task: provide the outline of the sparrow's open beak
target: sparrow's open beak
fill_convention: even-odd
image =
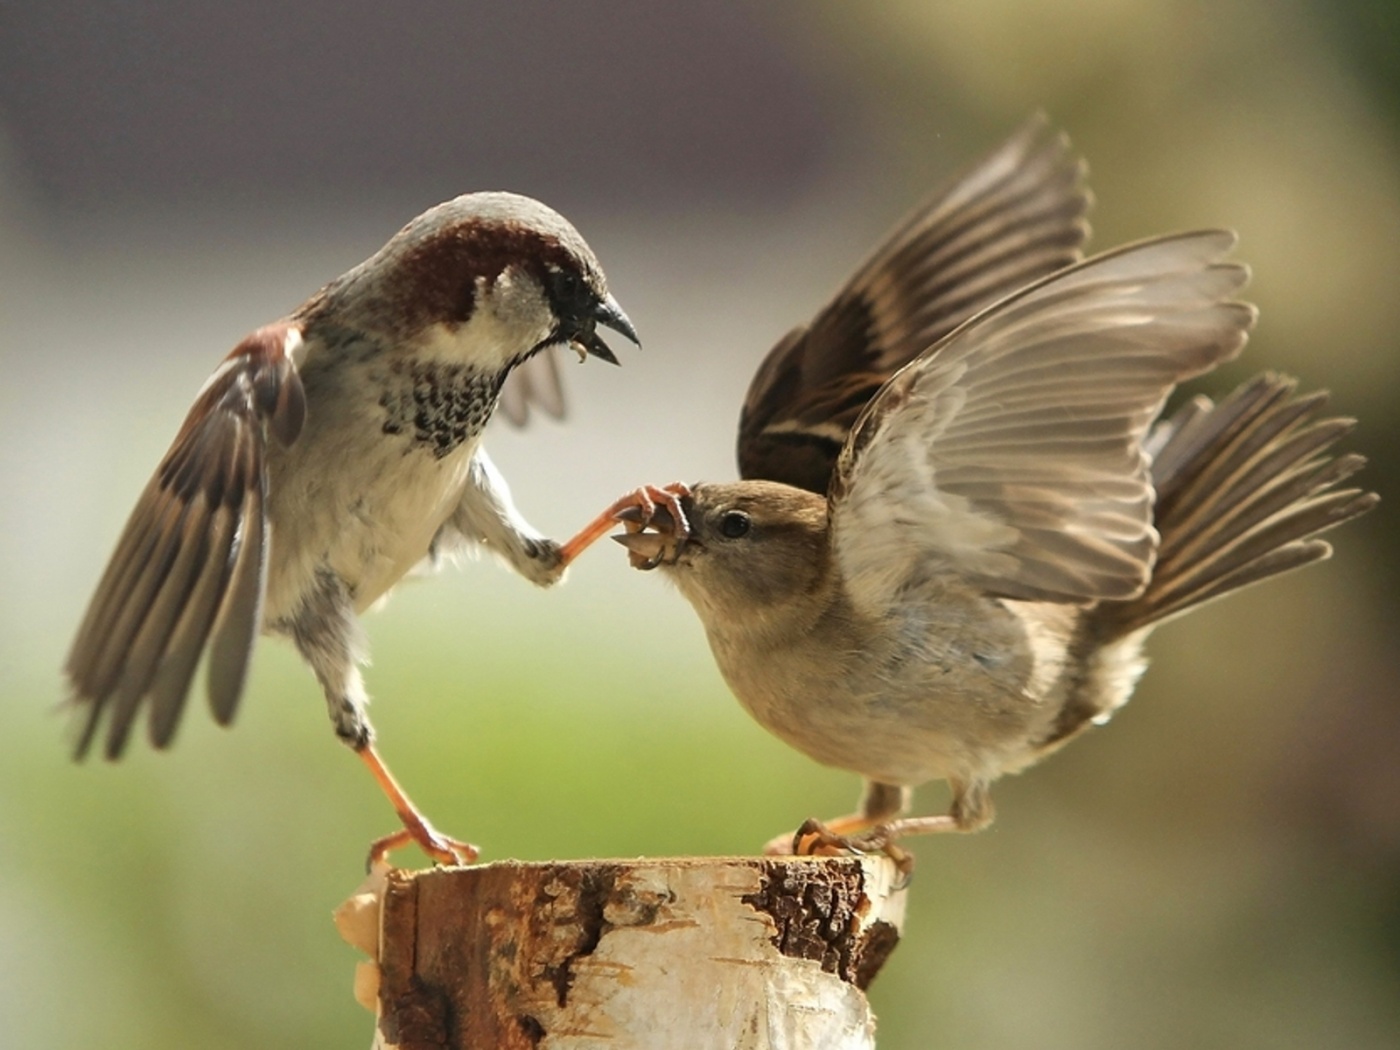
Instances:
[[[618,513],[617,518],[625,523],[628,529],[627,533],[611,536],[614,540],[628,549],[630,563],[635,569],[650,570],[662,564],[674,564],[688,540],[675,534],[675,522],[669,510],[663,505],[656,505],[649,521],[643,527],[641,510],[637,507],[628,507]]]
[[[623,335],[639,347],[640,342],[632,323],[613,296],[609,294],[596,305],[589,324],[575,336],[573,341],[584,348],[587,353],[616,365],[620,363],[612,351],[596,331],[596,325],[601,324]]]

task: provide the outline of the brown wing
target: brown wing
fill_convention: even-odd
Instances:
[[[551,347],[537,353],[512,369],[502,388],[498,405],[501,412],[512,425],[519,427],[528,424],[532,405],[554,419],[563,419],[566,407],[556,350]]]
[[[83,758],[106,718],[104,753],[111,759],[120,756],[143,701],[150,711],[150,738],[158,748],[170,742],[201,654],[208,651],[209,695],[216,720],[230,721],[240,696],[261,611],[268,540],[266,512],[268,430],[284,445],[296,440],[305,418],[304,391],[290,353],[301,340],[297,328],[282,323],[259,330],[242,342],[203,388],[171,447],[137,503],[85,615],[65,666],[80,724],[75,753]]]
[[[891,233],[811,324],[794,330],[773,349],[757,371],[746,397],[739,428],[738,454],[741,477],[780,481],[824,495],[840,449],[857,415],[891,375],[981,309],[1045,275],[1079,261],[1088,233],[1089,192],[1082,186],[1084,167],[1062,134],[1052,132],[1044,116],[1036,116],[986,158],[934,194]]]
[[[1144,442],[1163,401],[1176,384],[1238,354],[1255,318],[1254,308],[1230,299],[1249,278],[1244,266],[1222,262],[1235,240],[1226,230],[1167,236],[1110,252],[1046,278],[981,313],[890,380],[856,423],[839,462],[829,497],[837,557],[851,597],[863,608],[887,608],[903,581],[934,570],[952,573],[993,595],[1014,599],[1079,603],[1135,597],[1148,581],[1158,544],[1153,525],[1153,487]]]

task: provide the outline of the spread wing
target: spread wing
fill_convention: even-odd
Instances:
[[[980,314],[910,364],[885,386],[857,422],[842,452],[829,496],[837,554],[853,599],[872,608],[887,606],[900,582],[921,571],[950,571],[992,594],[1008,598],[1071,602],[1135,596],[1148,580],[1158,540],[1152,526],[1153,490],[1143,441],[1172,386],[1208,370],[1239,352],[1256,315],[1251,306],[1228,300],[1249,278],[1245,267],[1220,261],[1235,243],[1231,232],[1207,231],[1166,237],[1109,252],[1038,282]]]
[[[553,419],[562,419],[565,413],[565,403],[556,350],[548,346],[514,367],[507,377],[501,391],[498,407],[511,424],[520,427],[528,422],[532,405]]]
[[[266,514],[268,433],[285,445],[297,439],[305,418],[304,390],[290,355],[301,341],[298,329],[282,323],[259,330],[240,344],[203,388],[176,438],[137,503],[88,608],[65,665],[80,726],[75,755],[83,758],[106,719],[104,753],[118,758],[144,700],[150,712],[150,738],[158,748],[170,742],[201,654],[208,652],[209,697],[215,716],[222,724],[233,718],[260,619],[269,534]]]
[[[1082,184],[1084,167],[1062,135],[1052,132],[1043,115],[1030,120],[999,148],[915,209],[882,243],[810,325],[793,330],[768,354],[750,385],[739,424],[738,456],[741,477],[775,480],[824,494],[843,442],[858,414],[892,374],[980,309],[1043,276],[1078,261],[1089,230],[1084,217],[1091,200]]]

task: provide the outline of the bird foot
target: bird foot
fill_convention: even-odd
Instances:
[[[688,486],[681,482],[673,482],[664,486],[642,486],[623,496],[609,508],[613,520],[626,523],[629,527],[644,528],[649,525],[664,527],[680,536],[688,536],[690,532],[689,524],[680,501],[691,494]],[[663,510],[666,514],[657,522],[658,510]]]
[[[853,834],[839,834],[820,821],[810,817],[792,835],[779,835],[765,844],[763,854],[771,856],[859,856],[882,852],[891,859],[906,880],[912,875],[915,862],[913,854],[897,845],[894,825],[888,824],[876,824]]]
[[[620,521],[627,523],[628,532],[639,531],[656,518],[659,508],[668,514],[667,521],[676,523],[677,535],[689,536],[689,526],[679,500],[689,495],[689,488],[682,483],[676,482],[663,487],[649,485],[640,487],[620,497],[560,548],[561,564],[567,566],[584,550],[609,532]]]
[[[625,532],[612,538],[628,549],[630,565],[635,569],[650,570],[664,563],[673,564],[693,534],[681,501],[690,495],[690,489],[682,483],[676,482],[663,487],[645,486],[622,498],[610,508],[614,521],[624,524]]]
[[[424,820],[405,820],[405,828],[375,840],[371,844],[366,868],[372,869],[377,862],[384,861],[390,851],[416,843],[434,863],[447,866],[462,866],[472,864],[480,855],[480,849],[473,844],[443,835]]]
[[[436,863],[451,866],[471,864],[481,853],[475,845],[443,835],[433,828],[397,782],[371,742],[367,742],[355,751],[369,769],[382,790],[393,806],[403,826],[401,830],[375,840],[370,847],[368,862],[371,869],[376,861],[382,861],[391,850],[415,843]]]

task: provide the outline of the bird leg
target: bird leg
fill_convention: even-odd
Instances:
[[[896,844],[898,840],[908,836],[949,832],[974,832],[990,824],[995,814],[987,783],[950,778],[953,799],[948,814],[920,817],[899,817],[908,807],[912,793],[909,788],[868,781],[858,812],[824,822],[813,819],[806,820],[792,836],[778,836],[764,846],[765,855],[827,856],[854,853],[883,852],[892,858],[904,874],[912,873],[913,856]]]
[[[391,850],[415,841],[434,862],[450,865],[471,863],[480,854],[476,846],[440,835],[426,820],[395,779],[374,746],[374,731],[367,714],[368,699],[358,664],[363,660],[363,641],[348,588],[342,579],[327,567],[317,571],[312,589],[307,592],[296,615],[274,623],[273,631],[289,635],[323,687],[328,712],[337,737],[361,758],[395,809],[405,829],[375,841],[370,848],[370,863],[382,858]]]
[[[332,707],[332,718],[337,721],[337,733],[354,748],[390,800],[405,828],[376,840],[370,848],[370,863],[383,858],[389,851],[414,842],[435,862],[451,865],[472,863],[480,853],[476,846],[443,835],[435,830],[404,792],[374,748],[361,701],[349,700]],[[663,507],[669,514],[676,536],[689,536],[689,525],[680,502],[690,491],[683,483],[673,483],[664,487],[644,486],[622,496],[559,549],[559,561],[552,567],[555,577],[585,549],[614,528],[624,512],[629,512],[629,527],[644,527]],[[477,534],[483,531],[477,518],[463,519],[463,533]],[[357,691],[327,686],[328,695],[358,696]],[[490,482],[492,467],[482,458],[482,476]],[[483,490],[506,492],[502,484],[481,486]],[[316,664],[304,645],[303,652]],[[467,512],[474,509],[464,501]]]
[[[870,781],[860,813],[825,825],[809,820],[793,838],[793,853],[837,852],[841,847],[858,852],[882,851],[893,858],[905,874],[912,872],[913,857],[895,843],[908,836],[949,832],[976,832],[992,822],[994,813],[987,782],[949,778],[953,801],[947,814],[919,817],[900,817],[908,802],[908,788],[898,808],[887,808],[879,816],[866,815],[880,810],[881,797],[876,790],[899,790]]]
[[[371,743],[367,743],[356,751],[390,801],[403,824],[403,829],[375,840],[371,845],[369,853],[369,865],[384,859],[387,852],[415,842],[434,862],[446,865],[464,865],[472,863],[479,855],[479,849],[475,845],[442,835],[427,820],[403,790]]]
[[[586,549],[613,529],[620,520],[644,527],[655,516],[658,504],[670,512],[677,536],[689,536],[690,529],[680,501],[689,494],[689,488],[683,483],[676,482],[662,487],[647,485],[633,490],[618,499],[561,547],[561,564],[566,566]]]

